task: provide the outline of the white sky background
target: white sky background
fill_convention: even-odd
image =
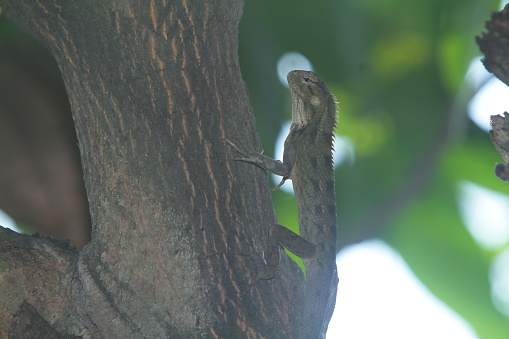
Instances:
[[[13,220],[6,214],[1,210],[0,211],[0,226],[7,228],[9,228],[18,232],[20,231],[17,229],[15,224]]]
[[[327,338],[362,339],[466,339],[477,339],[476,334],[468,324],[445,304],[431,294],[427,289],[414,275],[397,252],[380,240],[372,240],[345,248],[338,257],[337,261],[339,276],[338,293],[336,309],[330,324]]]

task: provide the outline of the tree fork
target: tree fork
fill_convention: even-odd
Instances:
[[[258,283],[242,295],[256,276],[256,267],[248,257],[210,254],[229,251],[265,251],[267,231],[265,226],[276,222],[265,174],[259,169],[231,161],[233,156],[222,140],[233,135],[243,135],[251,144],[259,145],[246,89],[240,74],[237,52],[238,27],[243,1],[98,1],[92,2],[0,0],[0,5],[8,18],[40,40],[53,54],[61,70],[75,121],[92,221],[92,240],[80,253],[69,249],[64,244],[47,239],[15,235],[9,231],[0,232],[2,272],[8,278],[0,282],[0,299],[7,314],[0,316],[0,333],[17,330],[11,325],[24,309],[37,314],[63,336],[106,337],[253,337],[295,337],[299,330],[303,289],[302,272],[285,256],[278,278]],[[20,286],[17,281],[35,266],[41,273]],[[37,261],[16,256],[21,250],[36,257]],[[58,283],[47,287],[50,274],[58,277]],[[45,270],[57,261],[58,275]],[[30,292],[49,290],[53,293],[43,297]]]

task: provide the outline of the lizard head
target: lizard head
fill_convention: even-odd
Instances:
[[[333,97],[325,85],[314,72],[299,70],[295,70],[288,73],[287,78],[292,97],[292,121],[295,128],[301,128],[306,126],[314,120],[320,119],[321,116],[326,113],[329,107],[330,103],[334,101]]]

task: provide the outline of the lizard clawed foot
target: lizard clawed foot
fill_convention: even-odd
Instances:
[[[232,141],[228,139],[223,139],[223,141],[230,145],[232,147],[239,153],[244,157],[237,158],[234,158],[235,161],[253,162],[256,159],[261,155],[261,152],[257,152],[252,148],[247,146],[237,138],[236,137],[235,143]]]
[[[283,177],[279,184],[273,188],[272,187],[272,191],[276,191],[277,190],[286,182],[287,178],[285,177]]]
[[[227,143],[243,156],[243,157],[234,158],[235,161],[241,161],[246,162],[261,168],[262,169],[283,177],[282,181],[274,190],[278,189],[285,181],[290,178],[291,170],[292,168],[278,160],[274,160],[266,156],[250,147],[243,144],[240,140],[235,143],[228,139],[222,139]]]

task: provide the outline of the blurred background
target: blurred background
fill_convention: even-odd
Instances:
[[[29,234],[35,231],[64,239],[71,239],[71,244],[79,248],[83,247],[90,239],[90,220],[79,155],[79,151],[70,108],[65,89],[56,63],[47,50],[28,35],[12,24],[6,21],[5,15],[0,14],[0,160],[0,225],[4,226],[11,225],[18,230]],[[4,221],[7,215],[15,221]]]
[[[494,175],[494,164],[502,161],[492,145],[489,134],[489,116],[509,111],[509,90],[484,70],[475,37],[480,35],[492,12],[500,10],[506,3],[488,0],[323,0],[319,1],[285,0],[246,0],[240,28],[240,62],[266,155],[278,158],[291,118],[291,98],[284,78],[290,69],[310,69],[315,71],[337,98],[340,107],[335,146],[336,184],[339,224],[338,270],[340,278],[337,307],[328,334],[329,338],[466,338],[500,339],[509,337],[509,187]],[[14,224],[69,238],[79,247],[88,241],[89,221],[71,116],[57,68],[45,49],[0,17],[0,158],[0,208],[15,220]],[[279,222],[288,227],[297,227],[297,211],[290,184],[272,194]],[[58,225],[75,225],[71,231]]]

